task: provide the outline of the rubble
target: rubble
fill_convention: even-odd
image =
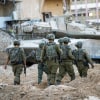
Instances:
[[[77,70],[74,66],[75,69],[76,79],[68,83],[69,77],[67,74],[62,81],[61,85],[55,85],[47,86],[46,77],[45,72],[43,75],[43,80],[41,84],[39,86],[37,83],[37,65],[30,66],[32,67],[27,68],[27,76],[25,77],[24,73],[22,73],[21,78],[21,85],[19,86],[14,86],[13,83],[13,79],[14,77],[12,71],[11,66],[8,66],[7,70],[4,70],[2,65],[0,68],[0,87],[0,100],[100,100],[100,67],[99,67],[100,65],[95,65],[95,68],[93,69],[89,69],[88,73],[88,77],[86,78],[80,78],[77,72]]]
[[[1,30],[0,31],[0,65],[3,65],[5,62],[5,60],[7,56],[5,52],[5,50],[11,43],[14,39],[13,37],[12,37],[7,33]]]
[[[4,51],[7,46],[10,45],[14,38],[12,37],[7,33],[1,30],[0,31],[0,51]]]

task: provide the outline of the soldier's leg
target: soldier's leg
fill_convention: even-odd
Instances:
[[[58,67],[58,64],[54,62],[52,62],[51,74],[50,85],[54,85],[55,83],[56,75]]]
[[[12,64],[12,70],[15,77],[16,74],[16,66],[13,66]]]
[[[43,71],[43,73],[44,71],[47,76],[47,82],[51,81],[50,80],[50,75],[47,75],[50,73],[48,68],[46,64],[44,64]]]
[[[45,74],[48,74],[49,72],[48,68],[46,64],[44,64],[43,68],[43,72],[45,72]]]
[[[87,77],[87,75],[88,67],[86,66],[85,65],[82,71],[82,77]]]
[[[77,63],[77,67],[79,74],[79,76],[82,77],[82,75],[83,63],[79,62]]]
[[[43,66],[40,62],[38,65],[38,84],[40,84],[42,80],[43,70]]]
[[[59,68],[59,72],[57,76],[56,83],[58,86],[60,84],[62,79],[66,73],[65,67],[65,63],[61,63],[60,67]]]
[[[71,81],[75,79],[75,74],[72,62],[66,62],[66,69],[68,73],[71,78]]]
[[[15,82],[16,72],[16,66],[14,65],[12,65],[12,69],[14,76],[14,85],[18,84]]]
[[[47,84],[50,85],[51,75],[52,62],[48,61],[47,60],[47,65],[46,63],[48,72],[47,77]]]
[[[18,64],[20,65],[16,65],[16,70],[15,77],[14,81],[15,85],[19,85],[20,83],[20,76],[22,72],[23,66],[22,64]]]

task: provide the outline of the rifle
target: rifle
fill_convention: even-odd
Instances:
[[[26,66],[24,64],[24,72],[26,78]]]

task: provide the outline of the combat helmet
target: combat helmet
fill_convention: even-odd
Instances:
[[[64,43],[69,43],[70,41],[71,40],[67,37],[64,37],[63,40]]]
[[[20,41],[16,40],[13,42],[13,45],[20,45]]]
[[[54,40],[55,39],[55,35],[53,34],[48,34],[47,37],[48,40]]]
[[[60,43],[63,43],[63,38],[61,38],[57,41]]]
[[[82,48],[82,42],[80,41],[78,42],[74,45],[78,48]]]
[[[45,44],[46,43],[42,42],[39,44],[39,48],[42,48]]]

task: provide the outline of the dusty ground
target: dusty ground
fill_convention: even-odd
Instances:
[[[27,76],[25,77],[24,73],[22,73],[21,78],[21,85],[19,86],[14,86],[13,83],[13,74],[9,65],[7,70],[4,70],[3,68],[3,64],[0,68],[0,100],[100,100],[100,66],[99,64],[94,66],[96,67],[93,69],[89,69],[88,73],[88,77],[86,78],[80,78],[77,72],[77,69],[75,68],[76,75],[76,79],[74,81],[70,82],[69,81],[70,79],[68,75],[65,76],[62,82],[62,85],[56,86],[49,86],[48,88],[46,81],[46,76],[44,73],[43,77],[43,81],[42,84],[38,85],[37,82],[37,65],[35,65],[29,68],[27,68]]]

